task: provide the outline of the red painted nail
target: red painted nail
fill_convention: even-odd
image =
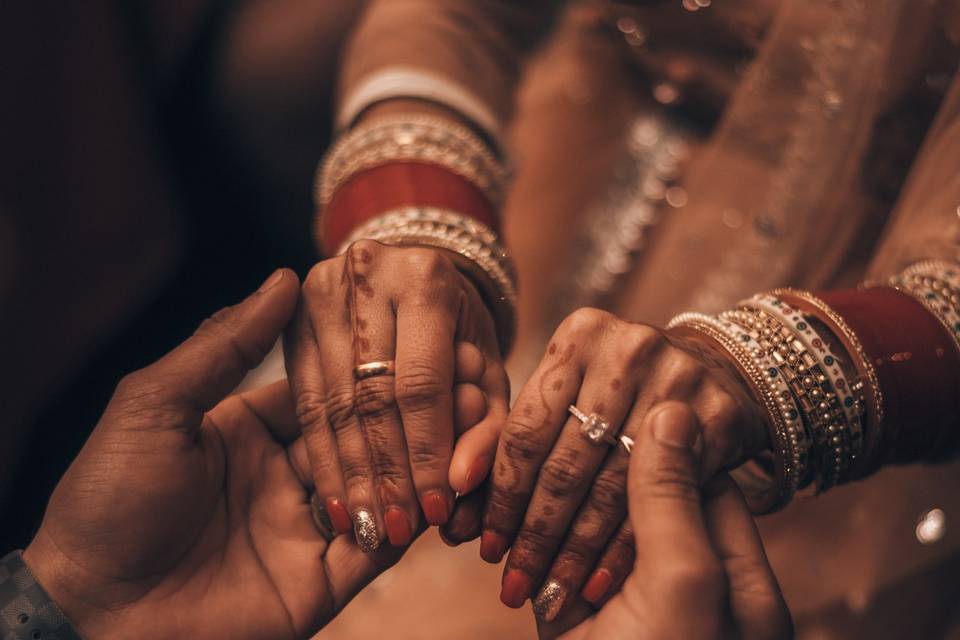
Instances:
[[[440,492],[431,492],[426,494],[422,498],[422,503],[423,511],[427,521],[430,525],[437,526],[445,524],[449,518],[450,512],[449,502],[444,494]]]
[[[482,559],[487,562],[494,564],[500,563],[507,549],[507,540],[499,534],[492,531],[486,530],[482,532],[481,539],[480,554]]]
[[[504,576],[500,598],[503,603],[509,607],[514,608],[521,608],[529,596],[532,588],[532,580],[523,572],[516,569],[511,569],[506,572]]]
[[[486,477],[489,471],[491,461],[489,457],[485,456],[479,456],[469,468],[466,475],[463,488],[461,494],[468,494],[478,487]]]
[[[334,498],[328,498],[325,502],[326,510],[335,531],[338,535],[347,533],[353,531],[353,524],[351,519],[347,510],[341,502]]]
[[[612,584],[613,578],[611,573],[605,569],[599,569],[592,574],[582,591],[582,595],[584,599],[593,604],[598,604],[607,594]]]
[[[407,546],[411,540],[411,528],[406,514],[399,507],[390,507],[385,510],[384,518],[387,534],[390,544],[396,547],[400,547]]]

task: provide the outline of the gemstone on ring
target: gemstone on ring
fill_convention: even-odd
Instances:
[[[614,444],[613,438],[609,435],[610,423],[605,420],[596,413],[586,414],[573,405],[569,405],[568,411],[581,422],[579,429],[581,434],[594,444]]]

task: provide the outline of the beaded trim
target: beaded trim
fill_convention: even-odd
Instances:
[[[890,280],[891,285],[918,300],[933,313],[950,333],[960,350],[960,266],[944,261],[924,261],[911,266]]]
[[[481,139],[467,128],[446,119],[428,116],[407,115],[381,118],[361,125],[343,135],[326,155],[318,168],[314,191],[315,205],[321,210],[329,204],[338,188],[358,172],[393,162],[420,162],[437,165],[469,181],[484,193],[495,207],[502,203],[509,177],[509,173]]]

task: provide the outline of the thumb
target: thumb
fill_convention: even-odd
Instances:
[[[653,407],[639,432],[631,456],[628,479],[629,512],[635,535],[637,556],[635,575],[664,575],[676,561],[710,562],[714,557],[704,522],[698,478],[698,453],[701,446],[700,426],[693,411],[683,403],[669,402]]]
[[[280,269],[272,274],[259,289],[237,305],[225,308],[204,321],[191,337],[155,363],[126,377],[118,389],[117,395],[156,407],[202,413],[211,409],[238,385],[249,370],[258,365],[270,350],[293,313],[299,293],[299,281],[295,273],[288,269]]]

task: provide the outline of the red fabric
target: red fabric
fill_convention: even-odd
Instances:
[[[946,458],[956,451],[960,442],[960,355],[951,335],[935,316],[913,297],[889,287],[878,287],[864,290],[835,291],[815,294],[840,314],[857,336],[875,366],[883,396],[884,412],[883,431],[877,463],[913,462]]]
[[[472,218],[499,233],[499,219],[491,202],[480,190],[467,180],[439,166],[416,162],[396,162],[356,173],[337,191],[323,216],[322,240],[324,249],[328,254],[336,250],[355,228],[374,217],[389,210],[406,206],[430,206],[449,209]]]

